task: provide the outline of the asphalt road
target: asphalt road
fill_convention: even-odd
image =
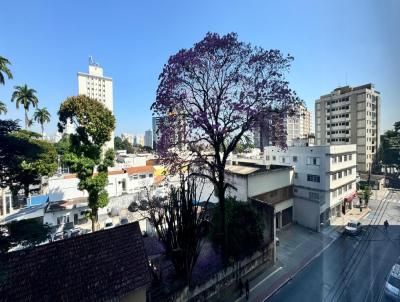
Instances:
[[[267,302],[277,301],[281,302],[288,301],[350,301],[355,302],[360,301],[389,301],[383,294],[383,288],[385,280],[393,264],[400,255],[400,191],[390,193],[387,199],[382,201],[373,200],[369,203],[372,211],[362,222],[364,226],[362,233],[355,237],[343,236],[339,238],[317,258],[272,296]],[[390,224],[388,232],[384,231],[383,223],[386,218]]]

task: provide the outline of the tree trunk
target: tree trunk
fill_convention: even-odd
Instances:
[[[44,127],[42,123],[41,125],[42,139],[44,139]]]
[[[90,217],[91,217],[92,227],[92,232],[95,232],[96,231],[96,227],[98,220],[98,210],[99,209],[95,208],[93,210],[92,208],[92,213]]]
[[[27,109],[25,109],[25,130],[29,129],[28,128],[28,125],[29,121],[27,113]]]
[[[227,243],[227,230],[226,225],[225,204],[225,191],[224,176],[224,172],[220,172],[218,181],[217,186],[219,203],[221,216],[221,221],[220,230],[222,238],[222,254],[224,258],[227,254],[226,248],[228,244]]]

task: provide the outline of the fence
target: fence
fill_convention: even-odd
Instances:
[[[248,274],[264,264],[273,264],[274,254],[274,243],[270,242],[262,251],[256,251],[253,255],[233,264],[233,265],[222,270],[211,276],[208,281],[193,288],[186,287],[169,298],[175,301],[181,302],[186,301],[206,301],[219,293],[224,289],[238,281],[238,279]]]

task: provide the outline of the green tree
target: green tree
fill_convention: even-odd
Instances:
[[[388,168],[395,168],[394,171],[400,168],[400,122],[396,122],[394,125],[394,130],[388,130],[381,136],[381,140],[377,155],[378,169],[381,169],[382,165],[388,174]]]
[[[11,248],[20,245],[24,247],[31,247],[41,243],[47,240],[50,233],[50,228],[47,224],[43,224],[42,219],[38,219],[26,219],[18,221],[13,221],[7,224],[1,226],[0,233],[0,254],[7,252]]]
[[[37,108],[35,112],[33,117],[35,121],[39,123],[41,125],[41,129],[42,137],[43,139],[44,131],[44,124],[50,122],[50,118],[51,116],[46,107],[42,108]]]
[[[263,240],[263,230],[264,226],[260,215],[248,202],[238,201],[232,198],[225,199],[226,205],[226,221],[228,241],[227,252],[228,252],[227,257],[237,259],[252,253],[262,246]],[[220,246],[223,239],[220,235],[220,230],[218,227],[221,219],[221,213],[218,208],[214,208],[212,219],[211,239]]]
[[[2,102],[0,100],[0,114],[5,114],[7,113],[7,109],[6,105]]]
[[[12,79],[13,77],[13,76],[10,70],[7,65],[11,65],[10,64],[9,60],[1,56],[0,57],[0,84],[5,84],[5,78],[4,74],[9,78],[7,79]]]
[[[24,108],[25,112],[25,128],[26,130],[29,126],[30,121],[28,115],[29,108],[32,104],[33,107],[37,107],[38,103],[38,100],[35,94],[36,94],[36,90],[29,88],[26,84],[22,86],[15,86],[11,101],[16,103],[16,108],[18,109],[21,104]]]
[[[0,148],[0,187],[9,187],[15,199],[19,191],[23,188],[25,197],[28,197],[30,185],[40,184],[42,176],[50,176],[54,174],[57,168],[57,154],[54,145],[48,142],[39,139],[40,135],[36,133],[24,130],[20,130],[16,121],[0,121],[0,139],[2,143],[2,148]]]
[[[108,201],[108,195],[105,189],[107,183],[108,173],[107,175],[108,168],[113,162],[113,151],[108,151],[102,154],[102,148],[106,142],[110,140],[111,134],[115,127],[115,119],[111,112],[99,102],[84,95],[67,98],[61,105],[59,112],[59,122],[58,124],[59,132],[63,132],[66,126],[68,121],[76,125],[76,133],[70,135],[71,141],[70,153],[65,154],[64,159],[71,167],[76,172],[79,179],[79,189],[87,191],[89,195],[88,200],[88,204],[91,210],[89,218],[92,220],[92,230],[95,231],[98,220],[98,209],[107,205]],[[94,172],[97,166],[97,173]]]
[[[122,140],[122,138],[118,136],[117,135],[114,139],[114,148],[117,150],[125,150],[128,152],[126,153],[131,153],[131,154],[135,152],[135,150],[132,144],[129,143],[128,140]]]

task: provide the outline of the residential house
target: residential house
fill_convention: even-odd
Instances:
[[[125,225],[47,244],[24,250],[9,253],[4,256],[2,280],[0,283],[1,301],[24,301],[122,301],[143,302],[147,301],[148,291],[151,284],[151,277],[146,254],[139,224],[137,222]]]

